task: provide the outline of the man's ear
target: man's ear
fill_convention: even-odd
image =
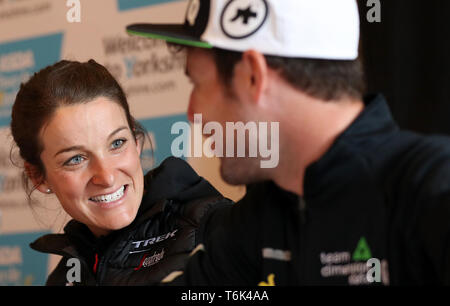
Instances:
[[[48,194],[48,190],[51,190],[45,181],[44,177],[41,171],[38,170],[37,166],[35,166],[29,163],[25,162],[24,165],[25,169],[25,173],[27,176],[31,181],[33,185],[33,189],[36,189],[43,193]]]
[[[259,103],[261,96],[266,88],[268,80],[268,68],[266,60],[263,54],[255,50],[246,50],[242,55],[242,59],[237,65],[235,69],[235,73],[237,82],[236,86],[241,87],[244,91],[248,98],[254,103]]]

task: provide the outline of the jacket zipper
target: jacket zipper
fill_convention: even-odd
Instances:
[[[303,196],[299,196],[298,203],[299,214],[300,220],[300,227],[299,229],[300,233],[298,250],[299,252],[299,262],[297,274],[298,276],[299,285],[305,284],[306,262],[306,256],[307,252],[306,247],[306,234],[307,212],[307,204]]]
[[[95,261],[93,267],[93,271],[95,276],[96,275],[98,266],[98,260],[99,262],[98,257],[98,253],[95,253]]]
[[[97,263],[96,272],[96,284],[97,286],[101,286],[103,282],[104,276],[106,270],[104,269],[105,261],[105,254],[102,254],[99,258]]]
[[[302,226],[306,224],[306,208],[307,210],[306,202],[302,196],[300,196],[299,199],[299,203],[300,221]]]

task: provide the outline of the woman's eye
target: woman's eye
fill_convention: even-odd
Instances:
[[[80,164],[84,159],[81,155],[77,155],[73,157],[66,162],[65,165],[71,166]]]
[[[113,141],[111,145],[112,149],[118,149],[122,147],[126,141],[125,139],[118,139],[114,141]]]

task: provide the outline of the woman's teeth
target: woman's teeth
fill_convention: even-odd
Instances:
[[[124,187],[123,185],[120,189],[113,193],[112,194],[104,195],[99,196],[90,198],[90,200],[94,201],[95,202],[101,202],[106,203],[115,201],[120,199],[124,194],[125,185]]]

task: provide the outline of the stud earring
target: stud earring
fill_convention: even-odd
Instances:
[[[51,192],[51,189],[47,189],[46,192],[48,194],[52,193]]]

